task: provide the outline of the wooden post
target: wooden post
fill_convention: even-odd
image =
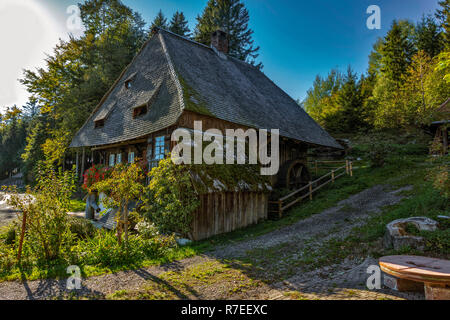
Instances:
[[[349,175],[349,160],[346,160],[346,174]]]
[[[319,161],[315,160],[315,167],[316,177],[318,174],[318,162]]]
[[[443,139],[443,154],[444,156],[447,152],[448,148],[448,128],[444,128],[442,129]]]
[[[282,206],[282,201],[278,201],[279,211],[279,218],[282,218],[282,211],[283,213]]]
[[[335,181],[335,172],[336,171],[332,170],[331,175],[332,179],[332,183],[336,182]]]
[[[76,176],[78,179],[79,175],[79,152],[77,149],[76,156]]]
[[[310,181],[309,184],[309,197],[311,201],[313,200],[313,196],[312,194],[313,190],[312,181]]]
[[[350,162],[350,176],[353,177],[353,164],[354,163]]]
[[[85,170],[85,165],[86,155],[85,148],[83,148],[82,151],[81,169],[80,178],[82,180]]]
[[[22,224],[21,233],[19,241],[18,255],[17,257],[19,264],[21,260],[22,250],[24,239],[26,229],[27,217],[27,210],[23,210]]]

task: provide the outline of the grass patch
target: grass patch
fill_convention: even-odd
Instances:
[[[149,280],[139,290],[120,290],[108,296],[107,298],[117,300],[170,300],[181,299],[204,298],[224,299],[234,295],[245,294],[246,291],[253,289],[259,286],[260,282],[253,280],[238,270],[231,267],[229,264],[218,261],[208,261],[191,266],[182,271],[169,271],[156,276]],[[219,283],[221,286],[214,286]]]

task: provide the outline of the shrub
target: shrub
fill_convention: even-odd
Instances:
[[[0,273],[9,271],[15,264],[16,263],[16,259],[14,249],[11,245],[7,245],[1,241],[0,242]]]
[[[99,182],[92,186],[94,188],[100,192],[104,192],[107,196],[105,205],[109,208],[118,208],[117,219],[117,235],[119,243],[122,241],[122,234],[124,229],[125,233],[125,241],[128,241],[128,232],[130,228],[128,207],[131,202],[139,198],[143,192],[144,188],[143,183],[145,178],[143,174],[143,170],[140,164],[134,163],[129,165],[121,164],[116,166],[111,172],[108,178]]]
[[[76,217],[68,217],[69,226],[71,233],[75,235],[78,239],[84,239],[92,237],[95,235],[96,229],[93,224],[89,221],[85,219]]]
[[[390,148],[386,145],[378,143],[377,143],[372,146],[372,147],[368,154],[368,157],[373,168],[382,167],[384,166],[386,159],[390,151]]]
[[[170,157],[160,162],[158,167],[152,169],[149,174],[150,182],[145,191],[143,210],[146,217],[156,225],[161,232],[166,233],[175,232],[184,235],[189,235],[193,212],[199,206],[199,202],[196,192],[194,191],[188,166],[184,165],[174,165]]]
[[[450,229],[444,229],[446,230],[427,231],[423,231],[419,234],[424,237],[426,249],[431,251],[438,252],[444,254],[450,254]]]
[[[34,192],[28,190],[26,196],[20,195],[16,192],[12,194],[8,203],[19,211],[19,220],[23,221],[26,217],[26,229],[21,231],[22,227],[20,225],[20,233],[25,235],[23,241],[27,242],[31,252],[39,260],[51,261],[62,257],[63,253],[70,250],[70,245],[72,241],[72,236],[69,226],[67,213],[69,212],[71,196],[75,189],[75,177],[72,171],[62,172],[56,172],[51,166],[40,166],[37,186]],[[21,252],[22,236],[19,242],[19,256]]]
[[[85,191],[90,192],[92,191],[94,185],[99,182],[109,178],[111,174],[112,170],[112,169],[106,166],[102,165],[95,165],[91,167],[91,168],[87,170],[83,176],[84,180],[82,187]]]
[[[130,235],[128,242],[120,244],[114,234],[111,231],[99,230],[95,237],[80,242],[76,249],[78,258],[81,264],[92,265],[97,265],[105,267],[109,267],[120,266],[126,264],[133,264],[152,258],[160,258],[165,256],[167,252],[177,245],[173,236],[158,236],[147,239],[143,237],[135,235]]]

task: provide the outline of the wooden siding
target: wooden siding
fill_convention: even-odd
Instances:
[[[200,196],[200,207],[195,211],[192,226],[192,239],[197,241],[211,237],[215,235],[226,233],[255,224],[268,218],[268,194],[249,192],[227,192],[225,193],[215,193],[205,194]]]

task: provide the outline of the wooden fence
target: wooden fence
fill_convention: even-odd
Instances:
[[[311,181],[306,185],[299,189],[292,192],[276,201],[268,201],[271,208],[268,213],[276,213],[280,219],[283,214],[283,212],[305,199],[309,197],[309,201],[313,199],[313,194],[330,183],[334,183],[335,180],[345,175],[353,176],[353,162],[349,161],[345,161],[345,165],[333,169],[328,173],[313,181]],[[314,167],[317,173],[318,172],[320,163],[333,164],[342,164],[344,161],[314,161]]]

